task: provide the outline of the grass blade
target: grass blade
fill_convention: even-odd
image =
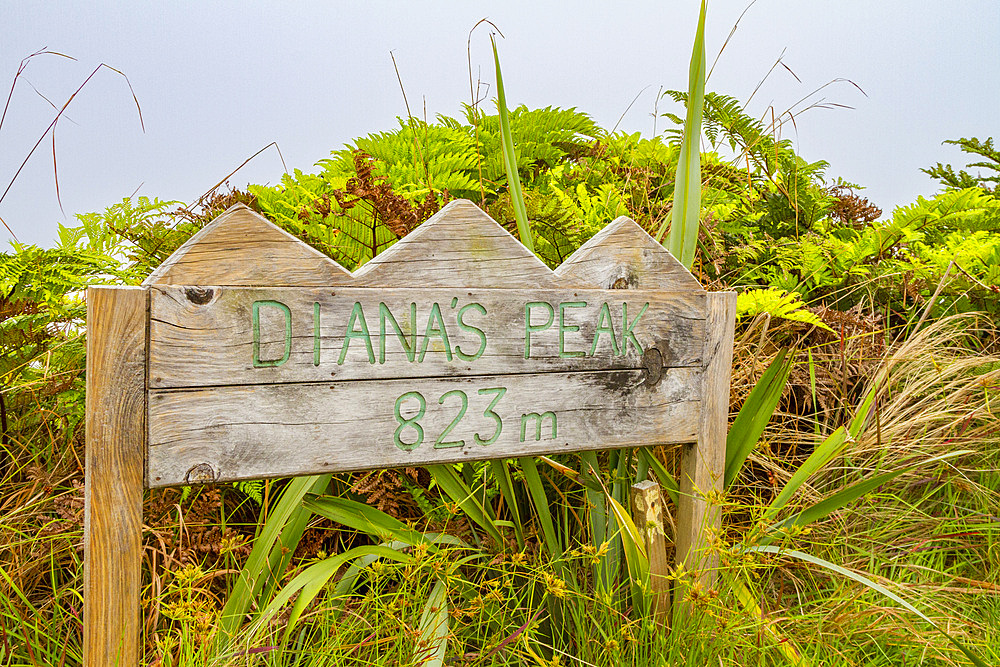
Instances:
[[[313,512],[343,525],[376,537],[383,541],[393,538],[411,545],[424,544],[434,550],[433,541],[424,534],[410,528],[402,522],[376,508],[348,499],[325,496],[305,501],[304,506]]]
[[[632,587],[633,603],[637,608],[646,598],[643,591],[649,591],[649,560],[645,548],[645,544],[640,532],[626,509],[608,493],[607,497],[613,514],[620,529],[620,537]]]
[[[609,519],[606,500],[603,491],[599,485],[586,485],[585,490],[592,543],[599,554],[604,543],[608,541]],[[606,591],[611,591],[613,576],[612,565],[609,553],[605,554],[594,567],[595,581],[601,583]],[[585,472],[589,475],[597,475],[598,461],[597,452],[593,451],[580,452],[580,457],[586,467]]]
[[[675,180],[674,198],[669,232],[665,244],[668,250],[689,270],[693,264],[698,236],[701,198],[700,153],[700,139],[704,99],[706,64],[704,34],[706,3],[702,0],[689,71],[689,84],[685,125]],[[663,239],[664,228],[661,228],[658,238]]]
[[[814,564],[857,582],[890,599],[928,623],[944,636],[964,654],[977,667],[987,667],[986,663],[957,640],[943,630],[928,617],[911,604],[885,587],[862,575],[825,560],[800,551],[782,549],[774,546],[760,545],[747,548],[743,551],[749,553],[758,552],[791,557]]]
[[[791,368],[792,359],[787,350],[781,350],[747,397],[734,422],[727,436],[725,486],[728,487],[735,479],[745,461],[754,448],[776,408],[788,378]]]
[[[864,495],[904,473],[911,471],[916,468],[932,463],[971,453],[965,450],[945,454],[899,470],[885,473],[863,480],[837,492],[828,498],[805,509],[797,514],[769,527],[768,532],[780,531],[794,525],[804,526],[816,521],[845,506]],[[762,543],[770,542],[771,538],[765,538]]]
[[[496,481],[501,494],[507,507],[511,514],[514,529],[519,548],[524,549],[524,531],[520,511],[514,491],[513,484],[510,474],[508,461],[504,459],[496,459],[488,462],[489,470]]]
[[[418,628],[419,636],[413,653],[412,664],[424,667],[442,667],[445,657],[448,632],[448,617],[447,588],[444,582],[439,579],[435,584],[430,593],[422,613]]]
[[[494,54],[499,117],[502,143],[502,150],[509,188],[520,240],[530,251],[534,252],[533,240],[527,216],[525,203],[517,167],[517,158],[511,132],[497,48],[495,39],[491,34],[491,41]]]
[[[533,503],[547,549],[551,558],[557,558],[563,554],[551,517],[552,509],[549,505],[541,479],[537,469],[537,465],[534,459],[530,457],[523,457],[518,459],[525,477],[526,486]]]
[[[301,519],[300,514],[309,511],[303,508],[302,500],[310,491],[329,482],[329,474],[296,478],[289,482],[256,539],[252,550],[219,617],[219,630],[216,636],[216,650],[223,650],[241,625],[245,615],[269,577],[280,577],[283,572],[276,572],[267,567],[272,563],[275,544],[288,524],[297,524]]]
[[[801,655],[798,649],[788,637],[783,637],[778,634],[771,623],[762,622],[760,627],[771,639],[789,663],[798,667],[808,667],[809,663]],[[732,590],[738,602],[754,619],[764,619],[764,613],[751,592],[742,580],[737,579],[732,582]]]
[[[431,465],[426,467],[437,484],[469,518],[483,528],[495,542],[499,549],[503,547],[504,542],[490,510],[485,507],[451,465]]]

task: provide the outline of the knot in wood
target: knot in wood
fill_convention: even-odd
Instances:
[[[625,266],[618,269],[617,276],[609,285],[609,289],[637,289],[639,286],[639,275],[631,267]]]
[[[650,347],[643,352],[642,365],[645,371],[645,376],[644,383],[648,386],[654,386],[659,382],[663,375],[663,359],[662,355],[658,349],[654,347]]]
[[[206,484],[213,483],[217,477],[216,473],[210,465],[206,463],[202,463],[194,466],[187,471],[185,478],[187,483],[192,484]]]
[[[214,292],[211,288],[194,287],[185,288],[185,295],[189,301],[197,305],[204,305],[209,303],[213,298]]]

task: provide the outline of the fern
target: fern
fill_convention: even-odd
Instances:
[[[975,188],[980,188],[994,196],[1000,195],[1000,151],[995,150],[992,137],[982,141],[976,138],[967,139],[947,140],[942,143],[960,146],[963,152],[981,156],[983,160],[967,164],[967,168],[977,168],[986,170],[995,173],[983,176],[981,172],[974,177],[964,170],[956,172],[950,164],[944,165],[939,162],[933,167],[920,170],[939,181],[948,188],[962,189]]]
[[[805,305],[798,294],[790,293],[773,288],[747,290],[737,296],[737,318],[754,317],[762,314],[783,319],[813,325],[828,330],[833,330],[827,325],[815,314],[805,309]]]
[[[247,497],[252,500],[259,506],[263,506],[264,501],[263,496],[264,484],[264,480],[247,480],[234,482],[231,485]]]
[[[316,163],[323,169],[318,176],[331,181],[352,176],[354,172],[353,155],[359,150],[373,157],[377,161],[376,173],[387,180],[394,190],[408,198],[423,197],[432,192],[447,192],[456,197],[470,198],[478,194],[477,161],[474,144],[467,128],[441,124],[430,124],[414,119],[410,122],[398,118],[399,130],[374,134],[355,140],[354,144],[334,152],[333,157]]]

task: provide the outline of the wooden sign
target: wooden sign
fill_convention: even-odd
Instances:
[[[457,200],[353,274],[241,205],[232,208],[196,234],[138,288],[90,288],[88,341],[85,665],[137,664],[136,641],[142,488],[666,444],[683,444],[676,550],[690,570],[702,566],[703,528],[717,524],[702,495],[722,485],[735,293],[707,293],[675,259],[630,219],[618,218],[552,271],[471,202]]]

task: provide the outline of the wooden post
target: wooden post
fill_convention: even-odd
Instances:
[[[148,290],[134,287],[91,287],[87,289],[88,320],[86,396],[86,473],[84,523],[84,627],[83,658],[85,667],[129,667],[139,664],[139,626],[141,535],[146,439],[146,334]]]
[[[651,591],[652,589],[654,617],[660,622],[668,623],[670,604],[670,583],[668,577],[670,573],[670,566],[666,557],[665,534],[662,513],[662,498],[660,485],[650,479],[632,485],[632,499],[633,519],[643,538],[649,564]]]
[[[736,301],[736,293],[708,293],[707,334],[703,357],[705,365],[701,419],[698,442],[683,446],[679,487],[677,523],[676,560],[687,572],[692,573],[694,583],[704,589],[715,586],[718,558],[708,551],[707,537],[721,528],[721,507],[709,497],[723,491]],[[685,605],[681,603],[687,587],[679,584],[675,593],[675,614],[685,614]]]

